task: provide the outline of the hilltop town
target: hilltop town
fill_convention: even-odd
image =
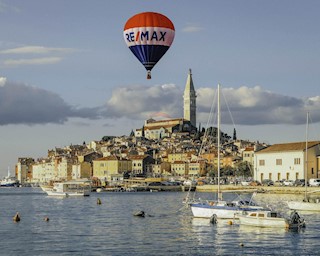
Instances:
[[[211,146],[205,146],[199,156],[200,149],[204,135],[199,133],[193,134],[189,134],[185,132],[177,132],[171,134],[171,136],[160,139],[147,139],[143,137],[128,136],[114,137],[104,137],[99,141],[93,141],[88,144],[78,145],[73,145],[63,148],[56,148],[48,151],[47,157],[35,160],[31,158],[19,158],[16,167],[17,176],[21,184],[28,182],[35,183],[46,183],[52,180],[67,180],[84,178],[95,179],[101,186],[121,183],[125,178],[142,177],[162,177],[180,179],[205,176],[215,176],[217,169],[217,152],[213,142]],[[258,146],[263,147],[263,145],[247,141],[235,140],[226,138],[222,147],[221,168],[228,174],[244,174],[250,177],[252,165],[254,148]],[[244,169],[242,163],[247,162]]]
[[[175,179],[189,179],[203,176],[212,177],[216,176],[217,168],[217,149],[215,140],[217,132],[216,127],[202,128],[196,128],[196,93],[193,83],[191,70],[189,71],[183,96],[184,100],[184,117],[171,119],[159,120],[150,119],[146,120],[142,128],[138,128],[128,136],[105,136],[98,141],[94,141],[80,145],[73,145],[63,148],[56,148],[48,151],[47,157],[39,159],[27,158],[19,158],[15,169],[16,176],[21,184],[28,183],[47,183],[53,180],[67,180],[87,178],[102,186],[121,183],[125,179],[139,177],[161,177]],[[222,174],[233,175],[252,176],[253,152],[258,148],[262,148],[266,146],[257,142],[244,141],[236,139],[236,130],[232,137],[221,132],[222,143],[221,150],[221,166]]]
[[[56,180],[70,180],[86,178],[91,180],[98,186],[123,184],[124,180],[138,178],[162,178],[168,180],[183,180],[204,177],[212,181],[217,177],[218,164],[217,139],[218,129],[212,126],[207,128],[196,127],[196,93],[193,83],[191,70],[189,70],[183,96],[183,104],[184,114],[183,118],[156,120],[151,118],[145,121],[141,128],[137,128],[128,136],[105,136],[99,140],[79,145],[73,145],[63,148],[56,148],[48,151],[47,157],[39,159],[27,158],[19,158],[15,170],[16,177],[21,184],[32,183],[46,183]],[[261,182],[266,179],[274,181],[304,179],[306,174],[309,178],[318,178],[320,171],[320,141],[309,142],[308,167],[305,167],[306,149],[305,142],[269,145],[255,141],[238,140],[235,128],[232,136],[220,131],[221,142],[220,151],[220,177],[224,179],[235,179],[235,177],[250,178]]]

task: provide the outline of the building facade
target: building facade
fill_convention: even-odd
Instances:
[[[302,142],[281,144],[275,144],[257,152],[255,152],[254,169],[254,179],[260,181],[264,179],[270,179],[274,181],[284,179],[289,180],[304,179],[307,174],[307,179],[320,177],[319,163],[320,161],[320,141],[313,141],[308,143],[308,151],[307,153],[308,159],[306,159],[306,143]]]
[[[131,160],[122,158],[115,156],[107,156],[109,157],[98,158],[100,159],[93,160],[93,176],[101,180],[101,184],[104,185],[108,182],[109,182],[116,179],[121,176],[122,178],[124,173],[131,172],[132,164]]]

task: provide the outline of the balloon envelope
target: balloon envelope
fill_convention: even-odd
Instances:
[[[173,23],[165,16],[161,14],[152,12],[143,12],[135,15],[129,19],[126,23],[124,27],[124,38],[126,43],[129,48],[147,70],[149,75],[152,69],[161,58],[167,51],[171,45],[174,39],[175,31]]]

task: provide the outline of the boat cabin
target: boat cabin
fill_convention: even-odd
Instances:
[[[271,218],[278,218],[282,217],[276,212],[270,211],[261,211],[257,212],[251,212],[247,215],[251,217],[264,218],[268,217]]]

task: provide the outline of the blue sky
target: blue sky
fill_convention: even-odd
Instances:
[[[305,140],[306,111],[310,111],[312,122],[310,139],[319,139],[320,103],[320,50],[319,17],[320,1],[272,0],[265,1],[247,0],[222,1],[208,0],[197,1],[181,0],[172,1],[116,0],[103,1],[67,0],[30,0],[26,1],[10,0],[0,0],[0,176],[5,175],[9,166],[12,173],[18,157],[31,157],[38,158],[46,156],[48,149],[99,140],[105,135],[128,135],[131,130],[142,126],[145,119],[156,116],[156,112],[164,112],[172,117],[182,117],[182,95],[189,67],[192,69],[194,85],[197,92],[197,119],[204,125],[207,120],[214,88],[221,84],[236,126],[238,138],[263,141],[271,144]],[[153,69],[151,80],[146,80],[146,71],[127,47],[123,38],[123,27],[129,17],[144,11],[160,12],[171,19],[175,26],[175,38],[170,49]],[[222,130],[232,135],[233,127],[225,118]]]

